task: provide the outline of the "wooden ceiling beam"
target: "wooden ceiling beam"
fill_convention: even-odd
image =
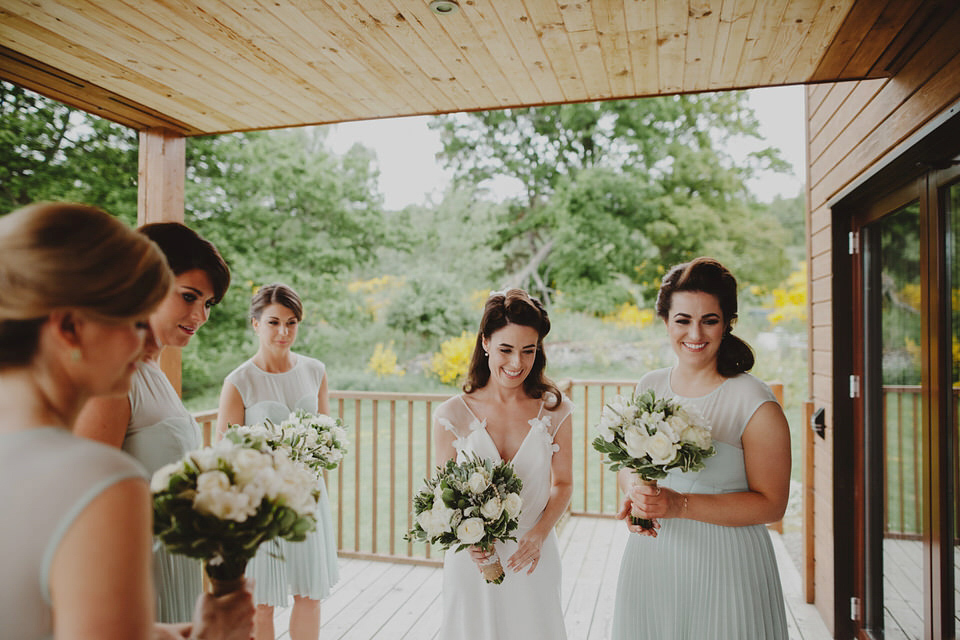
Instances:
[[[70,106],[138,130],[164,128],[186,136],[203,134],[204,132],[122,96],[18,52],[0,45],[0,78]]]

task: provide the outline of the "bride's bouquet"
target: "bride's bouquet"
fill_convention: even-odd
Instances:
[[[495,465],[492,461],[474,456],[459,464],[454,460],[448,460],[445,466],[439,467],[413,500],[416,523],[404,538],[437,544],[443,549],[454,547],[459,551],[475,546],[493,553],[488,564],[481,571],[486,582],[500,584],[504,578],[504,569],[494,549],[494,542],[517,539],[511,533],[517,528],[522,502],[519,493],[523,484],[510,463],[502,462]]]
[[[704,468],[704,459],[716,454],[711,435],[711,427],[697,411],[673,399],[658,397],[651,388],[628,398],[618,395],[603,407],[598,427],[599,435],[592,442],[593,447],[605,456],[605,462],[613,472],[623,468],[631,469],[646,484],[656,485],[657,480],[666,477],[668,470],[696,471]],[[646,529],[653,528],[653,523],[649,519],[633,518],[634,523]]]
[[[260,544],[276,538],[301,542],[316,525],[314,515],[319,489],[316,475],[305,465],[292,461],[285,452],[271,450],[253,437],[227,437],[213,446],[190,452],[179,461],[156,470],[151,482],[154,511],[154,532],[171,552],[202,560],[217,594],[241,588],[247,563],[255,554]]]

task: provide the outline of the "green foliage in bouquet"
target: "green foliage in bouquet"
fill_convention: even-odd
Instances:
[[[235,436],[210,447],[188,453],[182,460],[159,469],[151,480],[154,512],[154,534],[174,553],[203,560],[209,575],[217,580],[233,580],[242,576],[247,563],[255,554],[260,544],[278,538],[301,542],[316,525],[314,514],[319,493],[315,474],[304,466],[293,462],[281,452],[261,450],[255,440]]]
[[[664,478],[669,470],[696,471],[704,467],[704,460],[716,453],[710,433],[710,427],[697,412],[680,404],[677,400],[657,397],[651,388],[628,399],[618,395],[603,408],[598,429],[601,433],[592,442],[592,446],[604,455],[606,463],[613,472],[623,468],[629,468],[648,481]]]
[[[416,523],[405,536],[406,540],[422,541],[437,544],[444,550],[455,546],[457,552],[474,545],[492,552],[495,541],[516,540],[512,533],[517,528],[522,502],[519,495],[523,484],[510,463],[502,462],[496,464],[472,454],[464,463],[448,460],[444,466],[440,466],[413,500]]]
[[[302,410],[296,410],[285,420],[275,427],[280,431],[281,442],[289,448],[292,459],[303,463],[316,471],[323,469],[332,470],[337,468],[348,451],[349,443],[344,424],[341,419],[327,415],[313,413]]]

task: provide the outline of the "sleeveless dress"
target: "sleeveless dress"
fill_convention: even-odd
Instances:
[[[677,518],[665,518],[656,538],[631,534],[624,552],[617,589],[612,638],[616,640],[632,640],[636,638],[739,640],[781,640],[787,638],[785,610],[779,574],[769,534],[764,525],[724,526]],[[659,484],[683,493],[717,494],[748,491],[741,436],[749,420],[762,404],[777,401],[767,384],[746,373],[726,379],[717,389],[699,398],[678,397],[670,388],[670,368],[650,372],[641,379],[637,391],[653,388],[658,395],[673,397],[700,410],[711,426],[717,454],[705,460],[706,467],[698,472],[671,471]]]
[[[151,476],[159,467],[179,461],[187,452],[202,448],[200,428],[177,394],[164,373],[155,363],[140,362],[133,376],[128,396],[132,416],[121,448],[138,460]],[[153,570],[157,601],[156,620],[163,623],[189,622],[192,618],[197,599],[202,591],[202,564],[199,560],[169,552],[159,539],[154,539]]]
[[[337,547],[327,491],[321,474],[319,480],[321,492],[316,513],[317,527],[301,542],[275,540],[262,545],[248,566],[247,576],[255,579],[254,600],[257,605],[288,606],[290,593],[319,601],[325,598],[339,578]],[[226,380],[238,390],[243,401],[245,414],[244,421],[248,426],[261,423],[266,419],[278,423],[287,418],[292,411],[300,409],[316,413],[319,390],[325,375],[325,365],[318,360],[294,353],[296,360],[293,369],[282,373],[268,373],[259,368],[249,359],[227,376]]]
[[[507,567],[507,561],[519,546],[516,541],[498,542],[495,546],[506,574],[502,584],[486,584],[468,551],[456,552],[449,548],[444,557],[443,586],[443,616],[439,637],[445,640],[562,640],[566,638],[561,600],[561,561],[556,533],[552,530],[543,543],[539,563],[532,574],[527,574],[529,566],[516,573]],[[553,453],[560,449],[552,440],[562,422],[573,410],[573,404],[565,398],[554,411],[545,408],[542,401],[539,415],[529,421],[529,431],[511,462],[522,481],[520,520],[515,535],[518,540],[537,523],[548,501],[551,489],[551,465]],[[501,461],[498,450],[486,430],[486,422],[472,413],[462,394],[445,401],[437,410],[437,422],[458,437],[454,444],[459,462],[464,461],[466,453],[473,453],[496,462]]]
[[[145,478],[143,468],[127,455],[110,446],[75,436],[65,428],[43,427],[0,435],[0,508],[0,568],[0,585],[3,595],[0,599],[0,636],[7,640],[53,638],[53,616],[49,586],[49,574],[54,555],[67,530],[88,505],[105,490],[128,478]]]

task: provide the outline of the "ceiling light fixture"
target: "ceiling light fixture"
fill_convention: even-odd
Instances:
[[[454,0],[432,0],[429,5],[430,10],[437,15],[451,15],[457,13],[459,10],[459,5]]]

